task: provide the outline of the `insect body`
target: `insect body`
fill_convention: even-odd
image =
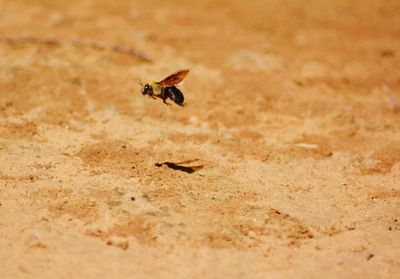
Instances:
[[[185,70],[181,70],[168,76],[164,79],[158,82],[154,81],[150,84],[145,84],[139,83],[142,87],[141,91],[143,95],[147,95],[152,98],[156,99],[157,98],[161,98],[166,105],[171,105],[165,101],[169,98],[170,99],[180,106],[184,106],[184,94],[175,86],[182,81],[189,72],[186,68]]]

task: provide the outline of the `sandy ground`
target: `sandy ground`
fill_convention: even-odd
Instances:
[[[325,1],[321,0],[303,1],[214,1],[138,1],[42,1],[0,0],[0,278],[7,278],[396,278],[400,271],[400,112],[400,1]],[[137,80],[159,80],[182,67],[192,70],[181,87],[187,102],[187,107],[169,106],[141,95]],[[169,164],[183,161],[193,161],[182,165]]]

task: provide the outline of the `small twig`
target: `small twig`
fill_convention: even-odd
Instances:
[[[134,49],[116,45],[112,46],[111,45],[111,50],[118,53],[125,54],[126,54],[137,57],[143,60],[143,61],[150,62],[152,61],[148,55],[140,51]]]
[[[56,46],[60,46],[61,44],[61,42],[57,40],[53,39],[40,38],[34,37],[10,38],[12,37],[0,37],[0,41],[11,45],[26,44],[43,44]]]
[[[139,59],[145,62],[153,62],[149,55],[141,51],[132,48],[119,45],[106,45],[96,42],[92,41],[72,40],[64,44],[68,44],[69,44],[75,47],[84,47],[96,50],[102,50],[100,51],[108,50],[114,52],[131,56]],[[50,38],[28,37],[15,38],[11,37],[0,37],[0,42],[2,42],[10,45],[31,44],[43,44],[51,46],[59,46],[64,45],[60,40]]]

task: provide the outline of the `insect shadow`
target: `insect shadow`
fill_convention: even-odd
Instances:
[[[188,164],[192,162],[199,160],[197,159],[193,160],[191,160],[177,163],[171,162],[166,161],[162,163],[156,163],[155,166],[160,167],[164,165],[165,165],[169,168],[173,169],[174,170],[185,172],[190,174],[193,173],[198,170],[202,169],[205,166],[203,165],[187,166],[181,165],[184,164]]]

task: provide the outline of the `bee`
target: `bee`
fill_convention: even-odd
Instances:
[[[154,99],[158,98],[162,99],[164,104],[171,105],[167,101],[168,97],[170,99],[178,105],[184,106],[184,96],[182,92],[176,87],[186,76],[189,72],[188,68],[176,72],[168,76],[162,80],[158,82],[154,81],[150,83],[143,84],[140,80],[138,84],[142,86],[141,93],[150,97]]]

